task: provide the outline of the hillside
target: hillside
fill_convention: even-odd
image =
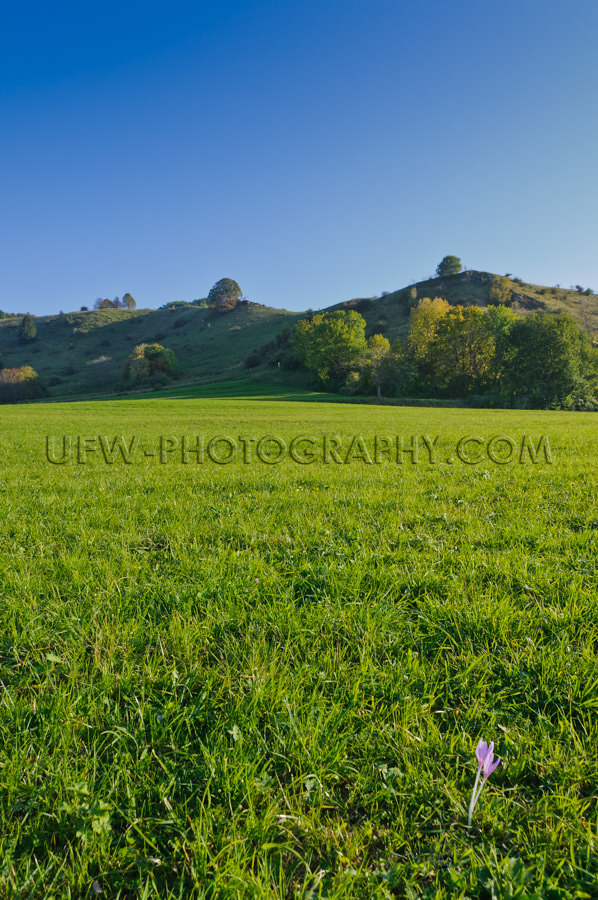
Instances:
[[[422,297],[443,297],[451,304],[487,306],[492,302],[491,291],[495,279],[500,277],[491,273],[469,270],[453,276],[429,279],[387,294],[379,298],[362,298],[335,304],[334,309],[355,309],[362,314],[368,323],[368,333],[375,331],[383,333],[391,340],[407,333],[410,308]],[[553,313],[564,312],[568,314],[594,338],[598,338],[598,294],[583,295],[575,290],[537,285],[510,278],[501,278],[509,306],[522,316],[535,311]]]
[[[257,304],[246,304],[226,315],[214,316],[210,310],[194,306],[162,310],[137,310],[107,309],[36,318],[37,338],[30,344],[20,344],[18,338],[19,317],[0,320],[0,354],[5,367],[30,365],[38,372],[52,397],[71,397],[112,391],[127,358],[136,344],[158,342],[175,351],[182,381],[210,381],[225,377],[239,377],[246,373],[243,361],[251,351],[272,340],[287,324],[290,328],[302,314],[264,307]]]
[[[30,365],[39,373],[53,399],[112,393],[128,355],[136,344],[158,342],[172,349],[178,360],[181,384],[203,383],[243,377],[248,374],[244,364],[246,357],[273,341],[283,330],[291,328],[304,314],[245,302],[226,315],[216,315],[209,309],[191,305],[161,310],[102,309],[35,318],[37,337],[32,344],[20,344],[18,338],[19,318],[0,319],[0,353],[5,367]],[[492,301],[491,290],[497,276],[485,272],[467,271],[457,275],[423,281],[377,298],[358,298],[334,305],[329,309],[355,309],[366,318],[368,335],[378,331],[392,340],[407,332],[410,309],[420,298],[442,296],[453,304],[486,306]],[[594,338],[598,338],[598,295],[583,295],[575,290],[546,287],[503,278],[500,282],[509,305],[522,316],[538,310],[553,313],[562,311],[568,313]],[[258,376],[266,368],[263,361],[256,369]],[[288,373],[288,378],[297,382],[297,374]]]

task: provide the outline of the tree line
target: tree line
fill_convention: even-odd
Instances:
[[[598,349],[567,314],[534,313],[521,317],[505,306],[452,306],[442,298],[423,298],[411,309],[407,336],[392,344],[380,333],[365,339],[366,321],[356,310],[340,310],[312,315],[300,321],[294,329],[289,344],[296,361],[309,371],[315,383],[331,391],[392,397],[467,398],[482,405],[528,408],[598,408]]]

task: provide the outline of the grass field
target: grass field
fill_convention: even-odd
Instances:
[[[598,896],[597,827],[598,770],[597,421],[593,414],[400,408],[248,399],[158,397],[3,408],[0,438],[0,684],[0,897],[191,898],[347,898],[428,897],[561,898]],[[467,465],[455,453],[459,438],[504,435],[519,446],[523,435],[548,436],[553,458],[496,463],[480,450],[481,462]],[[328,461],[261,463],[257,441],[268,434],[286,439],[311,435],[316,457],[328,437]],[[475,750],[478,739],[493,740],[502,763],[486,785],[469,829],[466,812],[476,771]],[[419,436],[419,460],[382,454],[373,462],[375,436]],[[204,435],[204,463],[181,462],[181,436]],[[58,465],[45,459],[48,434],[60,456],[63,434],[72,436],[72,458]],[[232,445],[208,442],[220,434],[236,441],[237,457],[222,465]],[[128,465],[112,439],[120,434],[135,457]],[[438,437],[432,464],[421,436]],[[278,453],[272,441],[261,446],[265,459]],[[492,444],[494,458],[509,445]]]

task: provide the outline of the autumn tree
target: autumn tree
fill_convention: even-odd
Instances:
[[[131,310],[136,308],[136,302],[132,295],[128,292],[123,295],[122,302],[125,308]]]
[[[0,403],[16,402],[46,396],[47,392],[40,379],[37,372],[31,366],[25,366],[18,368],[4,368],[0,370]]]
[[[445,300],[424,298],[411,312],[407,348],[409,357],[415,369],[413,383],[415,388],[438,389],[452,396],[469,392],[502,391],[502,380],[513,356],[509,340],[510,331],[518,317],[513,311],[502,306],[483,309],[476,307],[450,306]]]
[[[489,294],[489,302],[495,305],[501,305],[508,304],[512,296],[512,290],[510,281],[507,277],[497,276],[493,276]]]
[[[418,371],[425,379],[431,376],[433,371],[433,360],[431,356],[431,348],[440,319],[447,314],[451,306],[444,298],[422,298],[417,305],[411,309],[409,319],[409,331],[407,341],[407,348],[410,356],[416,366]]]
[[[452,307],[438,322],[436,332],[430,346],[431,354],[434,361],[434,375],[437,385],[451,394],[459,394],[471,391],[482,392],[487,385],[494,357],[495,343],[492,335],[485,323],[486,312],[478,307],[464,307],[459,305]]]

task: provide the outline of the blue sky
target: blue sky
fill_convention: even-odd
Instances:
[[[316,309],[343,300],[393,290],[430,275],[444,254],[457,254],[467,267],[517,275],[538,283],[598,287],[598,102],[598,5],[592,0],[504,0],[499,5],[472,0],[358,0],[216,0],[209,2],[32,3],[2,8],[0,24],[1,309],[41,314],[92,306],[96,298],[132,293],[139,306],[155,307],[169,300],[202,298],[219,277],[235,277],[249,299],[289,309]]]

